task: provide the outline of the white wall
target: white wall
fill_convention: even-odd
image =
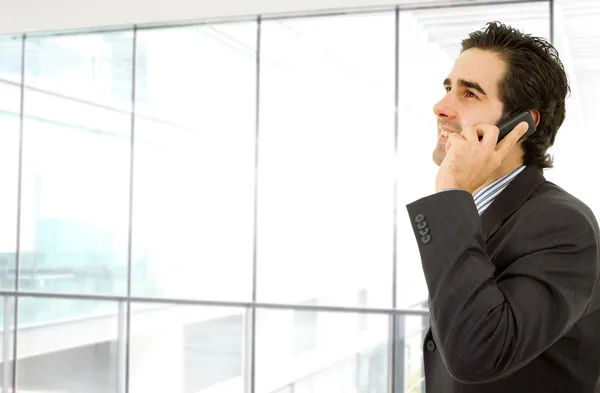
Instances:
[[[393,0],[218,0],[171,0],[167,2],[154,0],[0,0],[0,33],[12,33],[76,29],[94,27],[179,21],[236,16],[248,16],[267,13],[296,12],[307,10],[323,10],[347,7],[390,5],[398,2]]]
[[[86,28],[182,21],[194,21],[207,18],[242,17],[271,14],[334,10],[357,8],[374,8],[398,5],[405,7],[424,7],[433,5],[463,3],[472,3],[472,0],[217,0],[172,0],[166,1],[152,0],[0,0],[0,33],[44,32],[58,30],[84,29]],[[492,0],[478,0],[478,2],[488,2]]]

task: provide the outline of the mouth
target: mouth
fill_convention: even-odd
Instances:
[[[451,133],[457,133],[457,131],[449,129],[445,127],[444,128],[440,127],[439,126],[440,134],[440,135],[446,138],[448,138]]]

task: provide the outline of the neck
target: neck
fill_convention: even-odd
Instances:
[[[486,187],[515,170],[523,165],[522,159],[518,161],[505,162],[489,177],[487,181],[475,190],[472,195],[474,195],[482,189]]]

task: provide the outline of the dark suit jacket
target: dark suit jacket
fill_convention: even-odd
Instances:
[[[406,206],[414,227],[429,293],[430,327],[425,339],[424,354],[426,393],[585,393],[600,392],[597,386],[600,370],[600,302],[599,277],[600,265],[598,224],[592,212],[585,204],[545,179],[536,167],[526,167],[479,218],[472,195],[462,190],[445,191],[428,196]]]

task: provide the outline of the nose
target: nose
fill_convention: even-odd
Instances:
[[[444,120],[452,120],[456,118],[456,111],[453,104],[452,105],[450,94],[447,94],[439,101],[433,106],[433,111],[437,118]]]

